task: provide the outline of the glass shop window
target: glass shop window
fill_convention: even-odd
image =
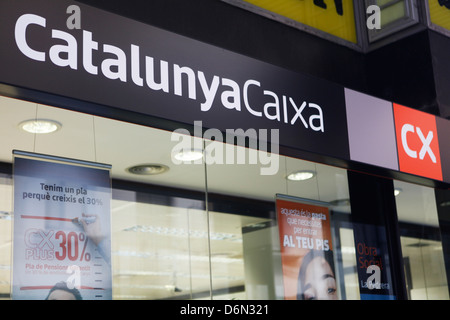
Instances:
[[[230,164],[210,163],[207,167],[208,199],[218,197],[222,200],[220,210],[229,213],[216,223],[215,212],[209,212],[212,220],[210,233],[214,234],[232,222],[239,235],[239,254],[232,252],[226,253],[223,242],[211,240],[211,258],[222,257],[240,259],[243,271],[241,299],[259,299],[359,299],[354,242],[350,214],[350,205],[346,170],[289,157],[272,154],[271,163],[264,161],[258,165],[247,162]],[[329,216],[321,216],[323,224],[327,218],[330,225],[330,235],[321,237],[325,241],[329,241],[330,250],[323,250],[320,254],[332,277],[328,278],[325,293],[319,290],[308,269],[308,259],[320,246],[313,234],[316,232],[313,227],[308,227],[300,217],[302,211],[307,212],[307,204],[327,207]],[[228,264],[212,264],[211,270],[213,299],[221,299],[224,291],[232,295],[237,286],[229,278],[227,286],[222,280],[225,274],[229,274],[232,270]],[[236,157],[239,153],[244,158],[262,159],[267,155],[262,151],[253,150],[239,146],[234,146],[227,152],[232,152]],[[295,212],[287,219],[290,229],[285,232],[280,232],[280,212]],[[264,175],[261,169],[272,165],[274,174]],[[206,149],[216,141],[205,141]],[[292,249],[289,254],[283,247]],[[325,258],[331,252],[330,259]]]
[[[449,300],[449,294],[443,254],[435,196],[433,188],[398,181],[394,181],[396,193],[396,201],[401,238],[401,242],[405,273],[405,279],[407,288],[408,299],[415,300]]]

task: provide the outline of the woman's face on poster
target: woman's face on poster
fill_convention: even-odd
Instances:
[[[308,267],[306,271],[305,278],[305,285],[304,294],[305,300],[333,300],[337,299],[336,281],[334,275],[334,273],[329,264],[323,257],[315,257],[311,262]]]

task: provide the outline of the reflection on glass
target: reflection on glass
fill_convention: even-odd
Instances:
[[[345,288],[346,300],[360,300],[359,284],[357,271],[356,258],[356,251],[355,249],[353,231],[348,228],[340,228],[340,237],[342,260],[342,267],[344,271],[344,282]]]
[[[8,299],[9,297],[11,286],[10,280],[11,268],[12,231],[12,222],[13,218],[12,213],[12,180],[10,174],[0,174],[0,299]]]
[[[445,300],[449,299],[448,289],[438,220],[434,190],[431,188],[398,181],[395,181],[394,186],[403,190],[396,197],[397,212],[400,226],[402,251],[404,261],[408,298],[414,300]]]
[[[382,28],[388,24],[392,22],[394,22],[404,18],[405,16],[405,5],[403,1],[401,1],[390,6],[381,11],[381,26]]]

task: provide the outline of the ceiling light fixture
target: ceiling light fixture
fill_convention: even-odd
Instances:
[[[402,189],[400,188],[395,188],[394,191],[394,196],[398,196],[402,191]]]
[[[143,165],[138,165],[127,168],[126,171],[133,174],[138,175],[154,175],[161,174],[169,170],[169,167],[166,166],[161,164],[141,164]]]
[[[308,180],[314,177],[316,173],[314,171],[304,170],[300,170],[302,171],[297,171],[290,174],[286,177],[288,180],[293,181],[301,181]]]
[[[21,129],[27,132],[32,133],[42,134],[51,133],[56,131],[60,129],[62,126],[61,124],[53,120],[45,119],[33,119],[31,120],[27,120],[20,123],[19,126]]]
[[[174,155],[174,158],[179,161],[185,162],[189,161],[193,161],[200,160],[202,157],[203,159],[203,152],[202,150],[194,149],[183,149]]]

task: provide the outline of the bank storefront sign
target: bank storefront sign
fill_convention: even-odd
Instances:
[[[299,148],[318,153],[330,153],[339,157],[348,158],[348,145],[346,135],[345,107],[343,89],[335,84],[298,74],[211,46],[131,20],[83,5],[77,6],[78,13],[68,10],[74,3],[70,1],[35,0],[0,4],[2,50],[0,54],[2,73],[0,81],[4,83],[51,93],[192,125],[194,121],[203,120],[203,127],[222,130],[230,128],[263,128],[280,130],[280,141],[288,147]],[[74,14],[80,15],[80,25],[71,24]]]
[[[276,130],[281,150],[294,150],[345,161],[352,160],[402,172],[398,165],[393,108],[392,103],[354,92],[334,83],[297,73],[191,39],[73,1],[29,0],[0,2],[0,82],[4,88],[24,88],[87,102],[93,108],[105,106],[128,111],[151,118],[168,120],[181,126],[191,126],[200,120],[204,129],[214,128],[224,132],[228,129],[259,129]],[[438,141],[437,133],[448,123],[440,121],[434,140]],[[439,136],[439,148],[445,147],[445,140]],[[449,174],[443,174],[441,180],[450,181]],[[376,112],[372,118],[367,112]],[[361,110],[368,111],[359,116]],[[88,112],[96,113],[95,109]]]
[[[77,70],[79,69],[92,75],[134,84],[147,90],[160,91],[179,96],[185,95],[192,100],[196,100],[201,111],[206,112],[212,108],[215,100],[220,107],[237,111],[245,110],[250,114],[256,117],[262,117],[295,126],[297,121],[307,129],[324,132],[323,110],[319,104],[303,101],[294,101],[292,97],[281,95],[266,88],[261,88],[261,82],[251,78],[241,84],[236,81],[214,74],[209,80],[204,72],[199,70],[162,60],[156,61],[154,57],[141,55],[141,50],[140,46],[132,44],[125,50],[110,44],[99,45],[99,42],[93,40],[93,33],[82,29],[82,42],[78,43],[77,38],[70,33],[61,30],[51,29],[51,46],[41,51],[31,48],[27,34],[33,28],[40,28],[40,36],[45,37],[46,33],[47,19],[36,14],[23,14],[17,21],[15,27],[15,40],[18,48],[23,55],[33,60],[43,62],[51,62],[55,66]],[[265,96],[267,101],[261,110],[253,105],[249,97],[249,92],[257,90],[259,95]],[[105,55],[111,56],[100,61],[98,67],[93,61],[98,51],[98,56]],[[187,77],[187,93],[183,94],[183,76]],[[78,60],[79,46],[82,57]],[[131,65],[130,76],[126,70]],[[141,63],[144,69],[141,75]],[[305,113],[310,116],[305,118]],[[196,91],[200,93],[199,98]],[[308,112],[304,109],[313,111]]]

